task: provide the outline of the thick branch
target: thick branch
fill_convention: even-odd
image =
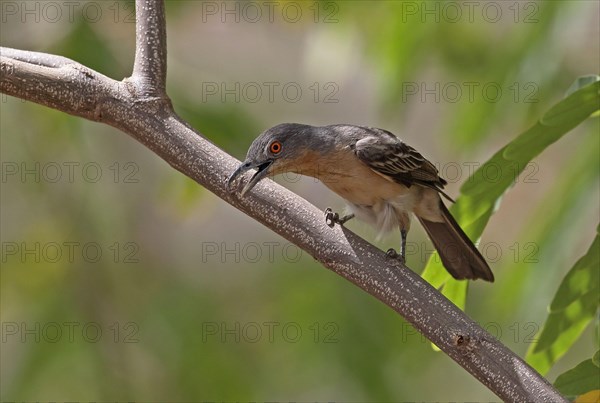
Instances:
[[[505,401],[566,401],[545,379],[417,275],[353,233],[339,226],[332,229],[326,225],[322,212],[301,198],[269,180],[262,181],[243,199],[226,191],[224,184],[226,176],[237,166],[238,162],[193,130],[172,111],[169,102],[151,102],[164,91],[165,60],[164,11],[159,0],[138,0],[138,42],[133,80],[117,82],[67,59],[49,55],[0,48],[0,91],[24,99],[43,104],[62,111],[96,121],[102,121],[124,131],[145,145],[175,168],[307,252],[330,269],[374,296],[396,311],[453,359]],[[142,32],[146,28],[158,27],[155,33]],[[134,78],[145,77],[142,82]]]
[[[17,49],[7,48],[1,48],[1,55],[16,60],[26,62],[35,65],[56,68],[71,64],[75,64],[75,62],[67,58],[60,56],[43,53],[26,51]]]
[[[3,93],[45,105],[70,114],[96,121],[102,121],[102,115],[103,105],[116,97],[123,102],[130,98],[125,84],[111,79],[67,58],[41,53],[18,50],[7,48],[0,48],[0,89]]]

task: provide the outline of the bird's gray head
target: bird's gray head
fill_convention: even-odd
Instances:
[[[306,169],[310,166],[310,156],[317,152],[322,152],[327,142],[319,135],[327,129],[323,128],[294,123],[283,123],[268,129],[255,139],[249,149],[245,160],[231,175],[227,181],[227,188],[231,190],[231,185],[238,176],[251,169],[256,168],[256,172],[244,187],[241,193],[242,197],[261,180],[271,174],[290,172],[306,173]]]

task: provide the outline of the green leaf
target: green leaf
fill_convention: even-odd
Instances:
[[[598,81],[573,93],[567,97],[561,102],[557,104],[544,114],[540,122],[546,126],[556,126],[576,124],[581,120],[585,119],[598,110],[598,94],[593,91],[584,91],[585,88],[598,88]],[[587,111],[591,109],[591,113]]]
[[[499,205],[503,194],[511,187],[518,176],[532,159],[594,113],[600,109],[600,81],[596,81],[571,94],[554,106],[532,127],[520,135],[500,150],[477,170],[462,186],[461,195],[450,210],[465,232],[473,240],[479,239],[490,218]],[[435,278],[437,287],[456,281],[444,269],[439,258],[433,254],[421,275],[427,282]],[[453,292],[452,296],[458,302],[465,297]],[[440,278],[439,271],[444,271],[443,278]]]
[[[550,306],[550,312],[558,312],[567,308],[573,302],[581,298],[588,293],[594,293],[600,296],[599,287],[600,289],[600,270],[597,269],[600,267],[600,238],[597,236],[587,254],[579,260],[563,280]]]
[[[584,87],[597,81],[600,81],[600,76],[596,75],[588,75],[586,76],[582,76],[576,79],[575,81],[569,88],[565,94],[565,98],[566,97],[570,95],[576,91]]]
[[[560,209],[553,203],[546,203],[536,206],[522,226],[523,230],[515,244],[518,251],[514,256],[493,268],[502,273],[501,281],[494,288],[494,295],[486,302],[488,306],[498,306],[504,315],[513,316],[515,311],[530,303],[532,289],[556,289],[561,280],[547,275],[549,264],[566,268],[574,262],[564,251],[569,250],[582,243],[586,244],[590,242],[589,237],[582,233],[580,226],[590,219],[582,211],[593,211],[595,194],[600,176],[598,169],[600,165],[600,156],[598,152],[598,134],[600,130],[600,120],[589,122],[585,131],[577,141],[577,147],[570,150],[570,157],[552,179],[552,185],[543,191],[542,200],[560,195]],[[533,190],[537,189],[537,178],[530,181],[525,179],[519,181]]]
[[[594,364],[593,360],[598,358],[599,351],[594,355],[594,359],[589,359],[582,362],[575,367],[558,376],[554,384],[554,385],[562,394],[570,396],[578,396],[590,391],[600,389],[600,368]]]
[[[573,344],[593,319],[599,305],[600,295],[600,289],[598,285],[598,267],[600,263],[600,237],[597,235],[589,250],[574,266],[564,278],[552,302],[549,315],[539,335],[538,342],[531,346],[526,356],[526,361],[544,376],[552,366]]]

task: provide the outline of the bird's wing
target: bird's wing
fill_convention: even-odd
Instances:
[[[406,144],[389,132],[379,129],[371,129],[373,134],[358,140],[352,148],[356,156],[376,173],[409,187],[415,184],[435,189],[451,201],[453,200],[441,190],[447,182],[439,176],[438,171],[435,166],[414,149]]]

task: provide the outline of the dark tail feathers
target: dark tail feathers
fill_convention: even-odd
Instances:
[[[445,222],[433,222],[418,218],[432,241],[440,256],[443,264],[450,274],[457,279],[481,279],[492,282],[494,281],[494,276],[488,264],[469,238],[463,231],[440,199],[440,208]]]

